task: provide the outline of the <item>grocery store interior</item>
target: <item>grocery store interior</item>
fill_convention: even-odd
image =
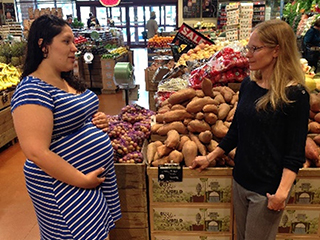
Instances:
[[[320,15],[320,2],[309,0],[228,1],[224,0],[154,0],[150,1],[136,0],[93,0],[89,1],[75,0],[54,1],[44,0],[5,0],[0,6],[0,112],[0,240],[32,240],[41,239],[34,209],[26,188],[23,170],[25,159],[15,132],[10,111],[10,101],[19,79],[29,28],[35,19],[44,14],[53,14],[64,19],[72,18],[71,27],[75,37],[75,43],[78,49],[74,72],[99,97],[99,111],[110,117],[110,123],[116,119],[121,127],[129,123],[132,129],[122,129],[129,132],[133,129],[134,123],[141,123],[135,142],[137,146],[129,153],[118,145],[121,136],[110,127],[105,130],[109,135],[115,151],[115,166],[123,217],[111,232],[110,240],[236,240],[232,204],[232,178],[233,156],[229,155],[201,174],[184,167],[182,181],[159,181],[160,162],[155,157],[147,158],[148,144],[159,141],[165,143],[167,131],[156,123],[156,117],[170,110],[161,108],[172,94],[189,87],[203,91],[200,79],[204,69],[217,63],[216,54],[230,48],[238,55],[230,56],[231,65],[225,66],[223,71],[206,76],[213,88],[227,90],[236,99],[241,82],[249,73],[247,60],[243,50],[255,25],[270,19],[282,19],[292,26],[297,38],[298,48],[301,52],[301,65],[305,73],[306,83],[311,93],[320,97],[320,67],[310,66],[303,54],[303,37]],[[316,171],[320,160],[319,156],[315,159],[307,159],[304,171],[299,172],[297,184],[293,190],[278,231],[277,240],[320,239],[320,171]],[[148,20],[154,11],[158,28],[157,34],[150,38],[146,37]],[[214,132],[214,125],[202,112],[201,119],[210,122],[211,138],[219,142],[226,133]],[[92,26],[87,26],[90,12],[98,20]],[[223,95],[231,111],[237,103]],[[226,130],[230,126],[232,119],[226,115],[223,119]],[[313,138],[320,133],[320,122],[319,127],[307,133]],[[132,111],[139,117],[132,120],[125,119]],[[180,122],[190,135],[198,135],[185,126]],[[169,165],[170,154],[164,152],[166,160]],[[203,145],[210,150],[209,142]],[[190,118],[190,113],[182,119]],[[316,123],[315,117],[309,121]],[[183,165],[182,157],[178,165]]]

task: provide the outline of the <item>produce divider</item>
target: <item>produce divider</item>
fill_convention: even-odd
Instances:
[[[11,114],[11,107],[10,109],[11,100],[14,90],[6,90],[0,92],[1,96],[0,101],[0,148],[7,144],[11,142],[13,143],[14,142],[16,138],[16,134],[14,129],[13,122]]]

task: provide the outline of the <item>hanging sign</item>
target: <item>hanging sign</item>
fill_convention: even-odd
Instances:
[[[172,51],[173,55],[175,61],[179,61],[178,60],[182,54],[188,52],[188,50],[195,48],[198,45],[202,43],[211,45],[214,44],[212,41],[199,32],[194,29],[188,25],[184,23],[183,23],[179,29],[171,44]]]
[[[99,0],[102,5],[106,7],[111,7],[119,5],[119,4],[121,0]]]

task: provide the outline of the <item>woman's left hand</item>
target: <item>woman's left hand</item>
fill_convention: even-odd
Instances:
[[[266,195],[268,199],[268,204],[267,206],[270,210],[279,211],[283,210],[285,207],[285,202],[286,198],[281,197],[276,194],[271,194],[267,193]]]
[[[105,113],[101,112],[98,112],[94,114],[92,119],[92,123],[97,127],[101,129],[106,128],[108,125],[107,117]]]

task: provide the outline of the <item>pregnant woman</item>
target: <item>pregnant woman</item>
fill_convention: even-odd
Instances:
[[[105,240],[108,236],[109,230],[115,227],[115,223],[121,216],[117,185],[113,159],[113,149],[108,135],[92,123],[92,119],[101,116],[97,113],[99,102],[97,96],[72,76],[76,50],[73,33],[67,22],[52,15],[43,15],[33,22],[29,32],[26,58],[20,83],[17,87],[12,100],[11,108],[16,132],[22,149],[27,158],[24,167],[24,171],[27,189],[34,206],[40,230],[41,240],[47,239],[80,240]]]

